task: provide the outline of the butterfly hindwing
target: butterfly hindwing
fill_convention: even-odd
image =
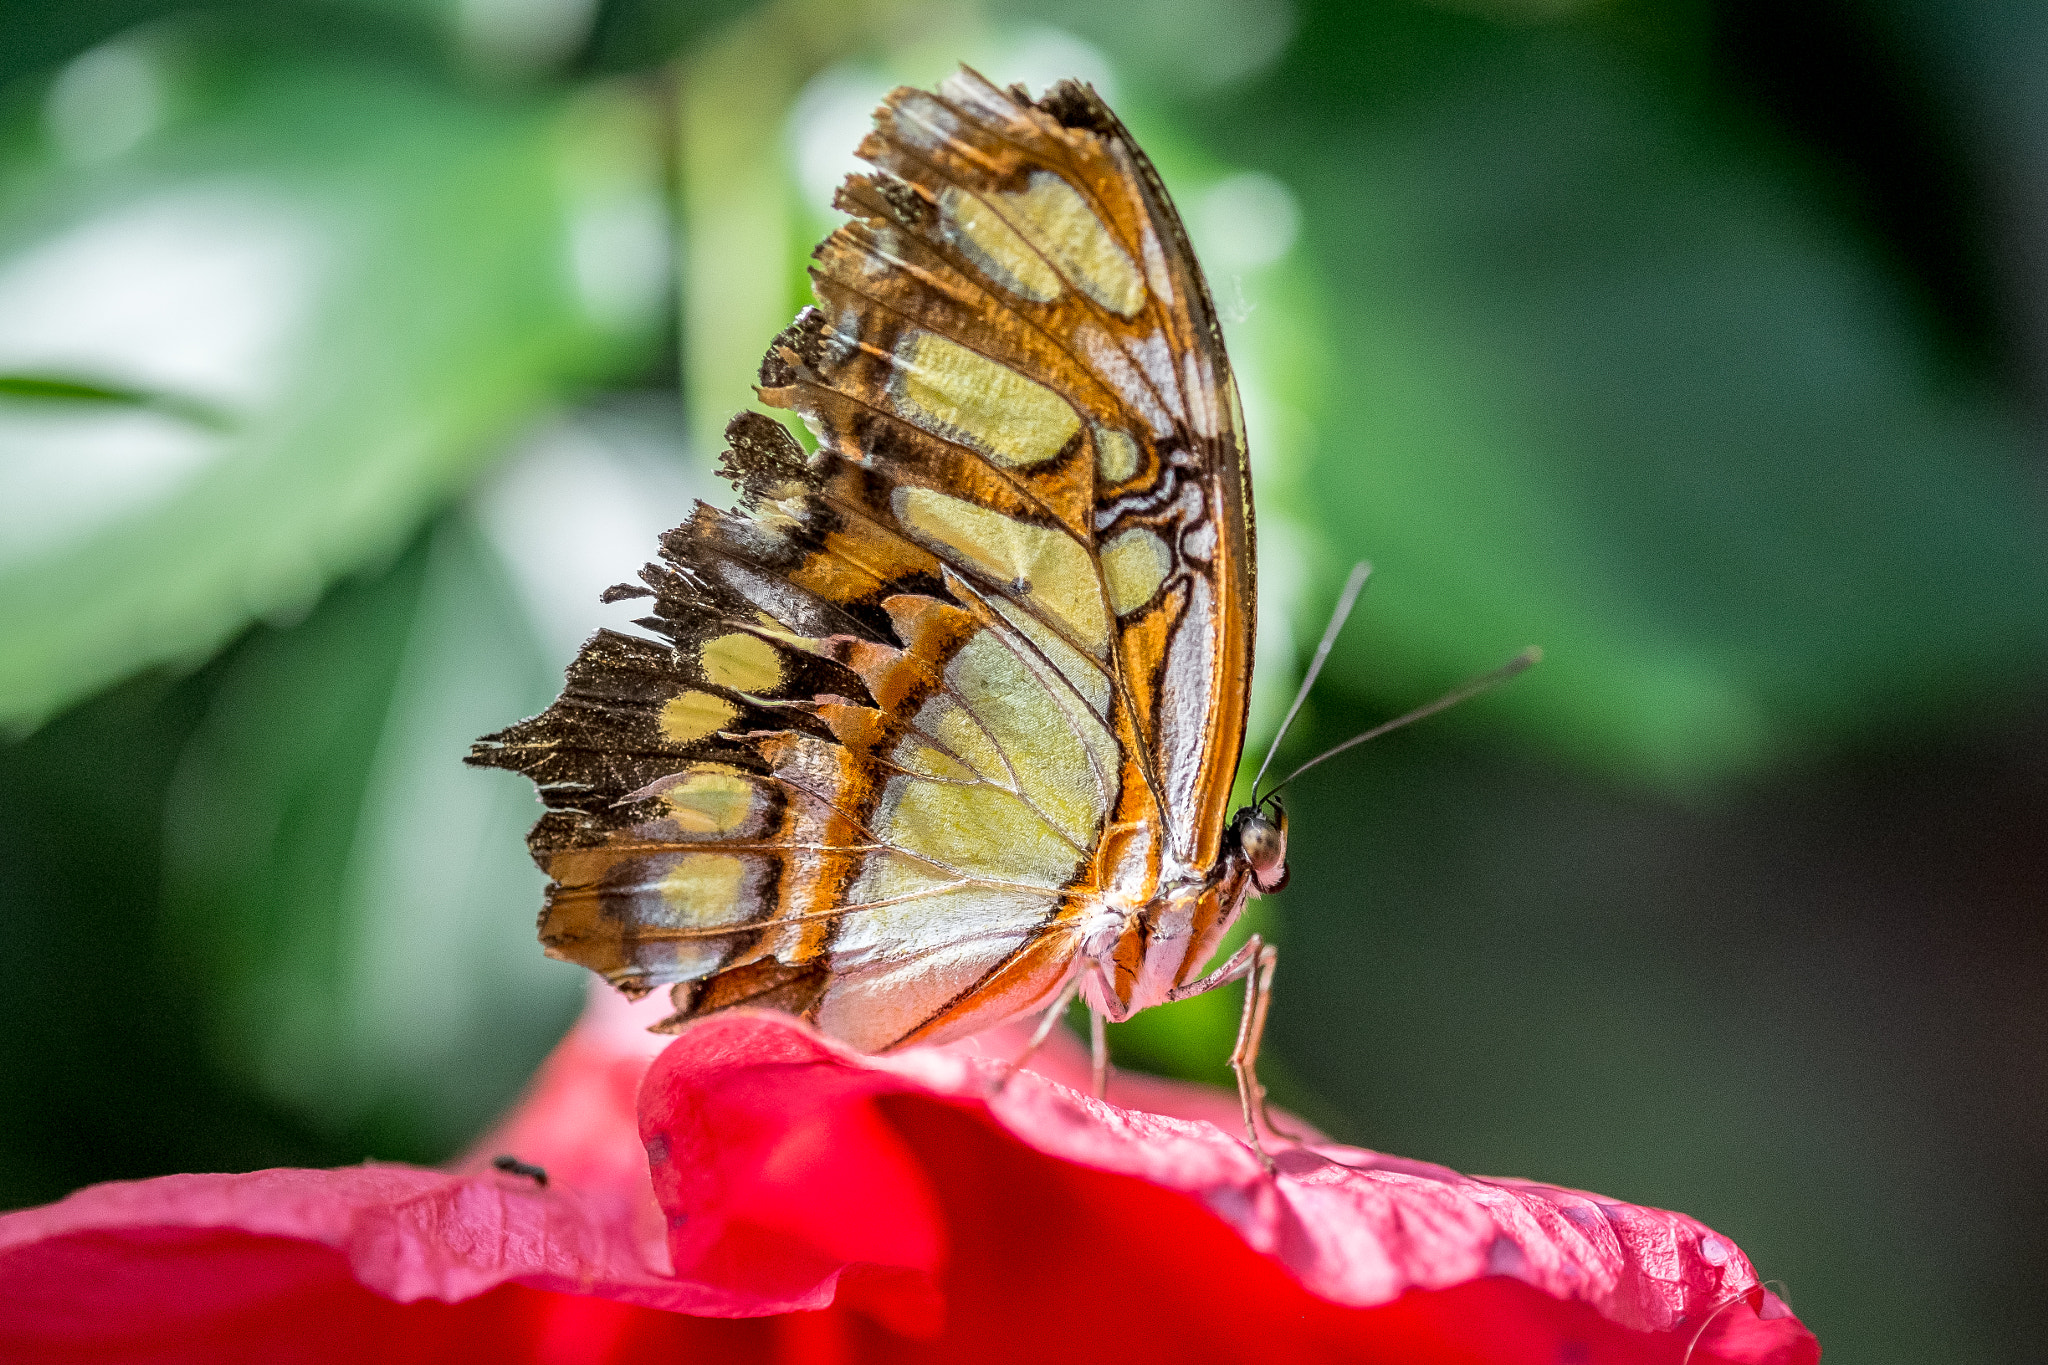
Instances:
[[[550,711],[481,742],[474,760],[529,772],[550,807],[530,842],[553,880],[541,935],[552,953],[589,965],[629,992],[674,984],[679,1018],[746,1002],[788,1009],[869,1050],[974,1030],[1032,1006],[1057,988],[1106,895],[1136,904],[1213,864],[1241,739],[1252,626],[1249,495],[1235,394],[1206,290],[1157,175],[1093,92],[1064,83],[1038,106],[963,71],[937,92],[894,91],[860,152],[877,170],[848,180],[838,204],[854,216],[817,250],[817,300],[771,347],[761,369],[762,400],[798,413],[820,443],[811,455],[766,416],[736,418],[724,467],[742,491],[738,513],[700,507],[626,593],[652,596],[654,641],[603,632],[588,644]]]

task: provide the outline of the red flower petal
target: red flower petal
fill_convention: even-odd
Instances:
[[[1680,1359],[1699,1336],[1696,1358],[1789,1365],[1818,1358],[1811,1335],[1764,1289],[1734,1244],[1686,1217],[1530,1182],[1486,1179],[1332,1144],[1282,1150],[1275,1180],[1217,1117],[1213,1093],[1155,1083],[1152,1099],[1193,1098],[1204,1119],[1120,1110],[1028,1073],[989,1099],[999,1065],[958,1050],[919,1050],[879,1060],[853,1053],[778,1015],[730,1014],[698,1024],[654,1063],[641,1092],[641,1123],[678,1273],[736,1295],[760,1293],[764,1306],[836,1300],[891,1333],[932,1339],[933,1358],[1009,1340],[1020,1357],[1081,1339],[1164,1360],[1230,1356],[1291,1342],[1306,1350],[1377,1360],[1392,1333],[1431,1358],[1512,1359]]]
[[[380,1163],[329,1171],[275,1170],[238,1175],[186,1175],[94,1186],[56,1204],[0,1216],[0,1358],[219,1359],[266,1341],[291,1343],[283,1359],[359,1359],[370,1342],[380,1350],[440,1322],[467,1334],[514,1320],[532,1330],[567,1311],[546,1305],[601,1302],[534,1290],[600,1295],[616,1304],[725,1315],[750,1312],[753,1305],[669,1276],[662,1217],[653,1200],[633,1123],[634,1095],[655,1046],[608,1010],[591,1011],[544,1065],[519,1113],[456,1173]],[[489,1155],[507,1151],[549,1170],[548,1185],[491,1168]],[[460,1311],[442,1304],[399,1307],[418,1300],[469,1301]]]
[[[878,1060],[852,1055],[781,1017],[732,1016],[691,1029],[639,1086],[653,1047],[631,1012],[607,997],[550,1058],[521,1109],[454,1174],[391,1166],[171,1178],[94,1187],[56,1205],[0,1217],[0,1356],[9,1360],[598,1361],[674,1358],[762,1361],[1060,1358],[1113,1351],[1121,1361],[1198,1362],[1293,1351],[1341,1361],[1680,1362],[1697,1333],[1695,1360],[1802,1365],[1818,1357],[1810,1336],[1759,1288],[1741,1255],[1687,1219],[1517,1182],[1488,1182],[1331,1146],[1285,1157],[1294,1175],[1271,1182],[1234,1138],[1234,1104],[1213,1090],[1123,1076],[1118,1090],[1181,1118],[1113,1110],[1036,1077],[1019,1077],[991,1107],[982,1098],[990,1067],[963,1049]],[[548,1168],[548,1186],[488,1166],[499,1151]],[[1056,1043],[1040,1066],[1070,1075],[1080,1068],[1072,1043]],[[630,1128],[636,1088],[657,1181]]]

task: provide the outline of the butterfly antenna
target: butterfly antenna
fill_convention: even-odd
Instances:
[[[1362,561],[1353,567],[1310,665],[1254,779],[1253,788],[1254,804],[1257,799],[1257,789],[1325,663],[1372,570],[1371,563]]]
[[[1271,797],[1304,773],[1327,760],[1354,747],[1435,714],[1505,682],[1539,662],[1543,656],[1540,648],[1532,646],[1498,668],[1472,679],[1432,702],[1370,729],[1339,744],[1303,764],[1267,794]]]

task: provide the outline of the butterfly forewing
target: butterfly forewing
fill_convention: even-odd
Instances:
[[[1057,990],[1078,950],[1081,925],[1108,900],[1128,909],[1205,873],[1215,861],[1241,741],[1252,626],[1249,494],[1235,393],[1205,287],[1156,173],[1093,92],[1065,83],[1036,106],[965,71],[933,92],[894,91],[860,150],[876,172],[850,178],[837,202],[854,217],[818,248],[817,301],[767,352],[760,396],[801,416],[820,444],[813,455],[758,413],[734,420],[724,471],[741,487],[740,512],[699,508],[628,592],[655,598],[647,625],[665,644],[602,632],[584,648],[555,707],[480,744],[474,760],[529,772],[550,806],[530,843],[553,880],[540,932],[547,947],[634,992],[675,984],[679,1019],[744,1002],[786,1008],[869,1050],[971,1031],[1029,1008]]]

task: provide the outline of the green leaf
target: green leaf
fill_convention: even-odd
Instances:
[[[167,804],[167,857],[175,938],[208,988],[218,1054],[229,1072],[314,1128],[389,1155],[439,1160],[502,1108],[575,1011],[585,974],[543,957],[531,930],[544,880],[526,857],[520,837],[538,811],[528,788],[458,762],[473,736],[546,704],[555,680],[500,564],[466,514],[450,515],[381,577],[340,587],[301,625],[259,635],[232,658]]]
[[[18,392],[0,395],[0,570],[0,724],[26,725],[140,667],[202,658],[254,618],[303,612],[334,578],[395,554],[425,517],[497,454],[509,429],[558,397],[641,365],[662,313],[666,236],[646,109],[614,93],[519,99],[465,93],[401,65],[250,40],[233,44],[196,25],[130,36],[75,61],[0,138],[0,370],[118,393],[159,395],[151,405],[60,404]],[[226,430],[190,420],[200,410],[223,414]]]
[[[0,400],[11,399],[64,403],[95,404],[159,412],[197,426],[225,432],[233,426],[233,419],[218,409],[173,393],[155,393],[135,388],[65,378],[60,376],[0,374]],[[73,418],[83,414],[72,412],[65,415]]]
[[[1993,397],[1946,376],[1902,286],[1787,165],[1757,157],[1714,119],[1656,98],[1585,48],[1555,45],[1438,84],[1394,111],[1305,131],[1290,154],[1333,310],[1314,419],[1318,436],[1296,509],[1328,549],[1319,567],[1326,602],[1354,556],[1378,566],[1356,624],[1333,660],[1333,676],[1377,697],[1417,701],[1536,642],[1547,662],[1479,708],[1597,764],[1676,782],[1758,765],[1820,741],[1943,711],[1988,685],[2017,692],[2048,658],[2048,524],[2016,423]]]

